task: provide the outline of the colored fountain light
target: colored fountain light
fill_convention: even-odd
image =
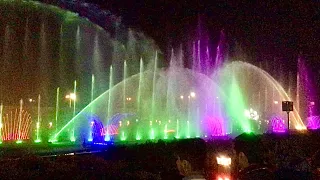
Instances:
[[[284,119],[282,119],[282,118],[278,116],[273,116],[275,117],[272,117],[271,121],[270,119],[271,123],[272,131],[278,133],[282,133],[286,131],[287,129],[287,127],[286,127]]]
[[[307,118],[308,123],[307,125],[308,129],[314,129],[312,130],[320,129],[320,116],[312,116]]]
[[[2,33],[2,57],[10,67],[16,67],[15,58],[22,56],[27,64],[36,64],[37,68],[29,65],[23,70],[40,69],[37,73],[22,72],[22,74],[37,74],[34,78],[41,82],[35,89],[39,89],[41,93],[37,99],[26,98],[27,105],[38,105],[34,121],[31,124],[31,115],[24,110],[22,99],[16,111],[7,110],[5,106],[1,105],[0,112],[0,129],[1,141],[13,140],[19,142],[32,137],[38,144],[46,133],[52,143],[61,139],[80,142],[86,140],[101,144],[105,141],[122,141],[204,137],[218,137],[246,132],[265,133],[269,127],[276,132],[286,131],[285,115],[278,106],[280,100],[293,101],[280,83],[266,71],[236,56],[229,59],[225,35],[222,30],[217,47],[210,47],[204,37],[198,37],[191,43],[190,52],[181,48],[172,51],[168,60],[164,60],[159,54],[158,47],[141,33],[124,27],[116,17],[106,12],[88,12],[87,17],[101,26],[97,26],[73,13],[62,9],[38,4],[38,8],[47,12],[43,17],[59,17],[60,21],[51,24],[56,24],[56,30],[45,21],[34,22],[33,17],[39,10],[26,5],[24,10],[30,13],[31,18],[21,17],[22,23],[18,28],[24,32],[24,37],[20,39],[22,48],[14,43],[16,28],[11,22],[3,22],[4,26]],[[306,129],[302,119],[308,119],[308,128],[319,129],[319,120],[315,116],[314,94],[310,76],[301,56],[298,61],[297,90],[294,110],[290,115],[290,126],[299,130]],[[82,13],[83,4],[70,2],[66,7]],[[20,6],[7,7],[6,2],[1,2],[4,8],[11,8],[12,12],[19,12]],[[17,57],[12,56],[11,49],[19,49]],[[4,88],[4,94],[10,95],[11,88]],[[29,82],[25,85],[26,89],[34,89]],[[58,66],[50,67],[53,58]],[[54,102],[49,102],[52,98],[55,101],[55,109],[51,110]],[[41,97],[48,100],[47,104],[41,102]],[[219,162],[230,161],[220,157]],[[2,72],[6,78],[11,74]],[[39,53],[30,53],[35,48]],[[19,78],[16,84],[23,83]],[[23,2],[30,5],[34,2]],[[91,7],[88,2],[85,6]],[[14,13],[14,18],[19,15]]]
[[[249,110],[245,110],[244,113],[247,118],[257,121],[259,119],[259,115],[258,115],[257,111],[256,111],[251,108]]]
[[[7,113],[3,113],[2,121],[2,125],[1,132],[2,141],[15,141],[19,142],[23,140],[30,139],[31,121],[31,115],[26,111],[22,109],[19,112],[17,108],[15,111],[11,111]]]
[[[217,179],[215,180],[230,180],[230,177],[226,176],[217,176]]]

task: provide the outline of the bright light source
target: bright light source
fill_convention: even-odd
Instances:
[[[185,97],[182,95],[181,94],[180,99],[183,99]]]
[[[126,99],[127,101],[131,101],[133,99],[131,97],[127,97]]]
[[[31,98],[29,98],[29,102],[33,102],[33,99]]]
[[[218,177],[217,180],[223,180],[223,178],[222,177]]]
[[[278,104],[279,102],[278,101],[274,101],[274,104]]]
[[[310,105],[313,106],[315,105],[315,102],[311,101],[313,102],[310,102]]]
[[[196,95],[196,93],[195,92],[191,92],[190,95],[193,99]]]
[[[49,128],[51,128],[53,124],[52,122],[49,122]]]
[[[220,156],[215,158],[217,159],[217,162],[218,165],[226,166],[230,166],[231,164],[231,158],[230,157]]]
[[[259,118],[259,116],[257,112],[258,111],[256,111],[251,108],[249,110],[245,110],[244,113],[245,117],[250,118],[248,119],[256,120],[256,122]]]
[[[306,127],[301,125],[299,125],[295,126],[296,129],[300,131],[301,130],[306,130]]]
[[[71,137],[70,140],[71,142],[75,142],[75,137]]]
[[[72,100],[76,100],[76,94],[75,93],[71,93],[70,96],[71,101]]]
[[[64,97],[67,99],[69,99],[75,101],[76,99],[76,94],[75,93],[71,93],[69,94],[68,94]]]

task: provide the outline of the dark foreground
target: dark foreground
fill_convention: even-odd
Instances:
[[[0,175],[0,179],[166,179],[182,179],[176,164],[177,157],[186,157],[196,169],[202,169],[206,179],[216,179],[222,169],[217,164],[216,157],[222,154],[231,157],[233,152],[231,139],[221,140],[204,141],[200,139],[189,139],[184,140],[165,142],[160,140],[156,143],[148,142],[144,144],[126,145],[111,145],[98,148],[104,150],[97,152],[97,147],[82,148],[82,151],[75,154],[62,153],[57,156],[48,154],[47,150],[45,154],[31,152],[32,150],[19,150],[6,147],[1,147]],[[267,134],[260,136],[264,147],[264,151],[261,155],[265,159],[265,163],[274,168],[278,179],[320,179],[316,176],[317,168],[320,168],[320,153],[317,153],[320,148],[320,132],[307,132],[303,133],[293,134],[289,136],[283,135],[275,135]],[[229,169],[226,171],[232,175],[232,170]],[[72,151],[72,147],[68,147],[69,150]],[[11,152],[11,156],[7,155]]]

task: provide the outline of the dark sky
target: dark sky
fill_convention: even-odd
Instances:
[[[98,3],[103,9],[107,9],[116,14],[121,16],[124,24],[134,27],[141,30],[146,34],[154,39],[161,49],[167,55],[172,46],[175,47],[180,43],[184,43],[197,40],[197,34],[201,32],[209,37],[214,48],[217,44],[220,30],[224,29],[230,49],[235,48],[235,43],[241,44],[242,49],[248,56],[248,61],[256,65],[269,63],[269,65],[262,68],[276,78],[284,77],[284,85],[296,80],[295,75],[297,71],[297,61],[299,54],[302,54],[308,69],[309,76],[318,97],[320,93],[320,72],[320,2],[314,1],[243,1],[185,0],[129,0],[125,1],[111,0],[88,0],[88,2]]]
[[[121,16],[124,24],[134,27],[141,30],[146,34],[154,39],[161,49],[167,55],[172,46],[175,47],[180,43],[184,43],[197,40],[200,28],[202,33],[207,35],[211,41],[213,49],[217,45],[220,30],[224,29],[231,52],[234,47],[235,43],[240,44],[243,50],[247,55],[248,61],[256,65],[269,63],[268,67],[261,67],[277,79],[281,76],[285,77],[285,84],[296,79],[295,75],[297,71],[297,61],[299,54],[303,54],[311,79],[318,90],[318,95],[320,95],[320,85],[315,82],[320,82],[320,42],[320,1],[228,1],[200,0],[196,1],[192,0],[151,0],[147,1],[139,0],[129,0],[125,1],[111,0],[88,0],[88,2],[98,3],[103,9],[107,9],[116,14]]]
[[[249,1],[246,3],[239,1],[209,1],[163,0],[142,1],[140,0],[119,1],[115,0],[99,0],[93,1],[89,1],[100,4],[102,8],[109,9],[114,13],[123,17],[123,22],[127,25],[135,27],[142,30],[148,35],[155,39],[162,50],[167,50],[174,42],[178,42],[190,37],[190,31],[197,30],[198,18],[200,14],[202,29],[207,28],[212,41],[217,40],[220,29],[224,29],[231,44],[236,41],[242,44],[246,50],[254,54],[258,59],[264,57],[271,58],[283,58],[286,62],[296,58],[301,51],[310,61],[314,62],[318,61],[320,45],[319,46],[320,14],[320,3],[315,1],[303,2],[305,1]]]

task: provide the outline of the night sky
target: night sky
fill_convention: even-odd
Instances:
[[[177,0],[173,1],[167,0],[137,1],[127,1],[101,0],[97,1],[87,1],[101,4],[102,8],[111,10],[114,13],[121,16],[125,24],[142,30],[154,39],[164,51],[177,41],[185,39],[190,32],[196,30],[198,23],[199,16],[201,16],[202,29],[207,29],[212,40],[215,41],[219,36],[218,34],[221,29],[225,30],[229,42],[239,41],[246,49],[258,57],[265,56],[269,57],[283,58],[288,61],[292,60],[301,52],[314,61],[319,57],[319,51],[320,8],[320,4],[315,1],[310,1],[306,3],[303,1],[288,1],[279,3],[276,1],[253,1],[248,3],[244,3],[240,1],[231,1],[228,3],[224,1],[189,1]]]
[[[265,69],[272,75],[277,72],[278,64],[282,64],[288,70],[295,74],[297,70],[297,59],[300,53],[305,57],[306,63],[315,82],[320,80],[319,46],[320,34],[320,3],[315,1],[250,1],[246,2],[238,1],[212,1],[200,0],[202,1],[170,0],[134,1],[97,0],[88,2],[98,3],[102,8],[110,10],[117,15],[120,15],[124,24],[141,30],[153,38],[163,51],[167,54],[172,47],[176,47],[181,43],[188,41],[194,41],[200,33],[205,34],[210,40],[214,48],[219,40],[219,32],[223,29],[226,34],[228,44],[231,48],[235,48],[235,43],[240,44],[243,50],[249,57],[248,61],[256,65],[260,63],[270,62],[269,69]]]

